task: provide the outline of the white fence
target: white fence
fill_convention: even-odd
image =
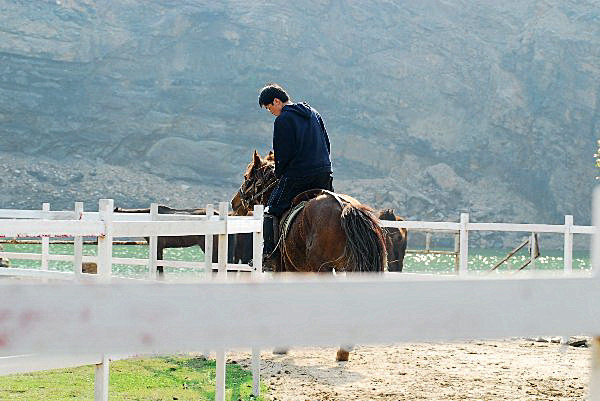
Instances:
[[[41,270],[21,269],[0,270],[0,275],[44,276],[49,278],[64,279],[74,278],[72,274],[58,271],[48,271],[48,261],[72,261],[76,267],[74,271],[75,275],[81,274],[81,262],[98,262],[101,256],[83,256],[82,237],[86,236],[101,237],[105,234],[104,222],[110,222],[111,231],[107,233],[111,238],[149,236],[149,259],[133,258],[112,258],[112,264],[144,265],[148,266],[148,278],[155,278],[156,266],[165,266],[196,269],[200,268],[208,273],[215,269],[222,275],[228,270],[257,272],[257,262],[252,267],[245,264],[234,264],[212,263],[210,256],[202,263],[185,261],[157,260],[157,237],[173,235],[195,235],[207,232],[205,243],[206,254],[211,255],[213,246],[212,236],[221,234],[226,230],[228,234],[239,233],[259,233],[262,228],[262,207],[257,207],[253,218],[228,216],[222,217],[214,216],[212,205],[207,205],[207,216],[172,214],[158,214],[158,204],[151,204],[150,213],[112,213],[112,200],[101,200],[99,207],[100,212],[84,212],[82,202],[76,202],[74,211],[50,211],[49,204],[45,203],[41,211],[0,209],[0,218],[4,225],[0,233],[0,237],[30,237],[41,236],[42,250],[40,254],[16,252],[0,252],[0,258],[35,260],[41,260]],[[75,255],[58,255],[49,253],[49,237],[70,237],[74,236]],[[227,212],[227,203],[223,202],[220,206],[220,216]],[[227,249],[227,238],[218,242]],[[198,229],[198,222],[202,222],[203,229]],[[227,260],[227,253],[220,252],[223,256]],[[102,245],[106,247],[106,242],[102,240]]]
[[[380,226],[385,227],[405,228],[412,231],[427,231],[448,232],[457,234],[459,239],[459,253],[458,274],[468,273],[469,231],[531,232],[531,268],[535,264],[533,260],[535,233],[547,233],[562,234],[564,238],[564,250],[563,257],[565,273],[571,273],[573,261],[573,234],[594,234],[594,226],[573,225],[573,215],[565,215],[565,223],[561,225],[536,224],[492,223],[470,223],[468,213],[462,213],[459,222],[399,221],[380,220]],[[44,220],[79,220],[101,222],[101,212],[84,212],[82,203],[76,202],[74,211],[50,211],[49,204],[45,203],[41,211],[0,209],[0,219],[23,219],[23,231],[36,230],[36,225],[33,220],[37,219],[38,228],[47,224]],[[141,236],[146,227],[145,223],[152,221],[170,222],[175,221],[204,221],[207,217],[172,214],[158,214],[158,204],[151,204],[150,213],[113,213],[109,218],[118,223],[135,222],[135,226],[126,236]],[[42,252],[38,254],[11,252],[0,252],[0,257],[18,259],[41,260],[42,271],[48,271],[48,260],[73,261],[77,267],[80,263],[81,245],[80,239],[76,241],[75,255],[57,255],[49,253],[49,235],[42,237]],[[147,265],[149,278],[154,278],[157,266],[165,266],[185,268],[199,268],[199,263],[182,261],[156,260],[156,235],[150,237],[149,259],[113,258],[114,264]],[[228,216],[229,225],[228,232],[232,233],[235,228],[237,232],[249,232],[257,224],[248,223],[246,218]],[[12,269],[11,271],[0,271],[0,275],[40,275],[38,271]],[[228,264],[226,270],[247,271],[256,271],[256,269],[245,264]],[[54,271],[41,274],[54,278],[68,278],[69,274]],[[205,253],[211,256],[213,244],[207,236]],[[82,262],[97,262],[98,256],[82,256]],[[160,236],[173,235],[163,224]],[[256,212],[254,220],[262,220],[262,212]],[[207,214],[212,216],[212,205],[207,205]],[[206,264],[201,267],[207,271],[211,268]],[[180,225],[174,230],[188,229]],[[219,263],[213,263],[212,268],[217,269]],[[26,232],[19,235],[19,237],[27,236]],[[0,231],[0,237],[12,235],[3,235]],[[218,222],[218,217],[212,219]],[[59,237],[64,235],[51,235]],[[174,227],[173,223],[168,226]]]
[[[535,248],[533,233],[552,233],[564,235],[564,252],[563,256],[564,264],[564,270],[567,274],[572,272],[573,254],[573,234],[594,234],[595,228],[591,226],[573,225],[573,215],[565,215],[565,225],[534,224],[490,223],[473,223],[469,222],[469,213],[461,213],[460,222],[395,221],[380,220],[380,226],[387,227],[405,228],[409,230],[427,230],[457,233],[459,234],[459,267],[458,272],[460,275],[468,273],[468,250],[469,232],[474,231],[526,232],[531,233],[531,247],[532,255]]]
[[[0,269],[0,275],[102,282],[123,282],[112,275],[112,267],[114,263],[148,265],[148,278],[156,279],[156,265],[204,269],[206,279],[213,278],[213,269],[217,268],[217,279],[226,278],[228,269],[250,271],[254,276],[262,270],[262,222],[263,206],[256,206],[252,217],[228,217],[228,202],[220,203],[219,216],[214,216],[213,206],[208,204],[206,216],[174,215],[159,215],[157,203],[152,205],[149,214],[114,213],[113,201],[105,199],[99,202],[99,212],[84,212],[82,203],[77,202],[73,212],[51,211],[46,203],[41,211],[0,210],[1,225],[0,237],[42,237],[42,254],[10,252],[0,252],[0,257],[41,260],[41,269],[24,269],[6,268]],[[21,354],[3,347],[5,336],[12,332],[10,327],[3,324],[0,311],[0,356],[0,374],[6,374],[90,364],[96,364],[95,400],[108,400],[108,375],[109,353],[104,351],[97,353],[88,351],[63,355],[56,357],[43,352],[35,354],[36,350],[31,349]],[[205,235],[205,262],[157,261],[156,256],[157,236]],[[228,234],[253,233],[253,265],[227,264]],[[120,237],[137,237],[150,236],[149,259],[116,258],[112,256],[113,239]],[[55,255],[49,253],[49,237],[74,237],[74,255]],[[225,388],[225,353],[217,349],[217,399],[223,399]],[[83,256],[82,237],[95,237],[99,240],[97,256]],[[73,261],[73,272],[48,271],[48,260]],[[254,349],[253,356],[254,394],[259,395],[259,369],[258,350]],[[97,274],[91,275],[82,273],[82,262],[97,262]],[[212,263],[213,235],[218,235],[218,263]],[[110,360],[120,359],[132,355],[131,350],[124,353],[110,353]],[[105,303],[106,299],[96,298],[95,303]]]
[[[63,235],[78,236],[99,235],[98,267],[100,282],[95,285],[77,283],[37,284],[0,283],[0,352],[5,355],[31,354],[50,355],[168,353],[209,348],[217,350],[218,358],[224,358],[224,349],[234,347],[271,347],[281,345],[327,345],[347,343],[384,343],[404,341],[455,340],[577,333],[600,336],[600,304],[596,301],[600,288],[600,277],[546,277],[522,275],[507,278],[455,277],[423,277],[406,275],[366,276],[302,280],[296,276],[282,280],[260,281],[219,280],[194,283],[110,283],[112,237],[202,234],[209,235],[220,235],[219,270],[221,278],[226,275],[226,248],[227,232],[255,232],[255,240],[260,239],[260,220],[221,217],[173,222],[157,221],[122,221],[111,213],[113,206],[104,201],[97,219],[51,220],[46,213],[47,221],[11,222],[0,228],[0,233],[6,236]],[[467,273],[468,231],[487,230],[564,233],[565,237],[565,256],[572,251],[572,233],[594,234],[592,264],[596,270],[600,263],[598,220],[590,227],[574,226],[566,220],[566,225],[512,225],[497,223],[468,223],[468,216],[461,216],[461,223],[411,222],[382,222],[383,226],[460,231],[461,237],[461,274]],[[97,400],[107,398],[107,369],[104,363],[97,371]],[[590,400],[599,400],[600,366],[593,365]],[[217,374],[217,400],[224,398],[224,364]],[[595,192],[594,219],[600,218],[600,194]],[[4,365],[0,358],[0,372],[10,372]],[[260,253],[255,241],[255,258]],[[80,336],[81,331],[92,335]]]

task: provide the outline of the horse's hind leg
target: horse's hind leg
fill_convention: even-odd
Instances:
[[[341,345],[337,352],[336,357],[336,361],[348,361],[349,357],[349,352],[353,350],[354,346],[350,344],[344,344],[342,345]]]

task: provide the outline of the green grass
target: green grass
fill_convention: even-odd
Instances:
[[[119,401],[214,400],[216,366],[214,361],[201,358],[178,356],[169,356],[143,359],[133,359],[111,362],[110,369],[109,400]],[[80,367],[0,377],[0,401],[71,400],[94,400],[94,366],[84,366]],[[228,364],[226,370],[226,399],[231,401],[264,400],[261,396],[255,399],[252,395],[252,375],[250,371],[242,369],[238,364]],[[265,393],[266,387],[261,384],[261,392]]]

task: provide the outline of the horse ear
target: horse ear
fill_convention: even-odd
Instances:
[[[262,161],[261,158],[256,149],[254,150],[253,159],[253,163],[256,167],[257,166],[261,165]]]
[[[274,155],[274,151],[272,150],[271,149],[265,159],[269,161],[274,161],[275,159]]]

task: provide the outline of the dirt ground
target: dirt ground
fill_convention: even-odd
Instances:
[[[357,346],[351,354],[348,362],[335,362],[336,348],[307,348],[291,349],[287,355],[276,355],[266,351],[261,354],[261,378],[269,387],[266,399],[283,401],[350,400],[535,400],[582,400],[586,397],[590,367],[590,348],[580,348],[552,343],[521,340],[475,341],[463,343],[434,343],[398,344],[387,346]],[[250,369],[251,361],[249,353],[234,352],[228,354],[228,360],[235,361]]]

